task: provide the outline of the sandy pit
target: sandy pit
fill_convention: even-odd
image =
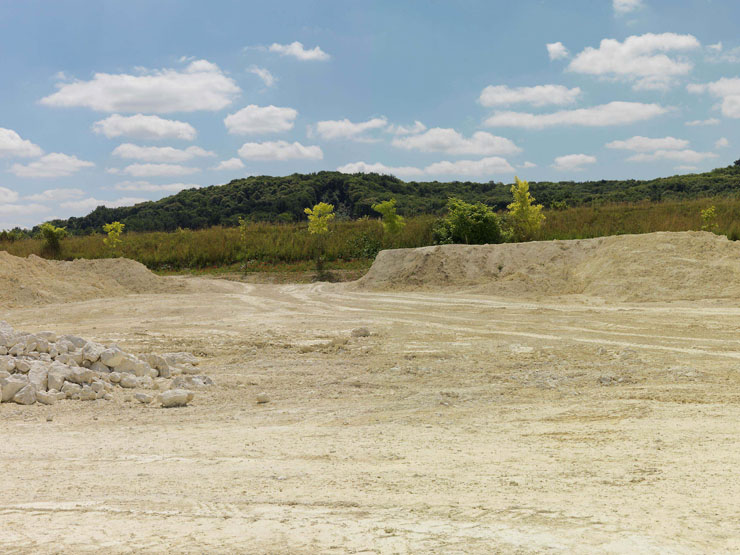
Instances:
[[[740,298],[725,294],[739,286],[729,273],[721,290],[707,280],[704,292],[686,298],[681,280],[702,283],[688,268],[713,270],[691,239],[703,241],[719,267],[732,267],[731,243],[699,235],[642,238],[642,249],[668,246],[655,265],[623,272],[621,283],[607,266],[593,268],[613,285],[599,296],[590,289],[587,265],[597,258],[599,247],[574,250],[573,274],[583,281],[569,291],[552,284],[551,293],[514,294],[476,277],[459,286],[449,283],[408,283],[382,284],[377,266],[362,284],[252,285],[211,280],[155,279],[169,293],[121,293],[61,303],[0,305],[0,317],[19,329],[73,333],[135,353],[187,351],[200,356],[200,369],[215,381],[184,408],[164,409],[123,401],[61,401],[52,406],[0,403],[0,551],[5,553],[152,552],[233,553],[687,553],[739,551],[740,469]],[[676,259],[687,259],[683,277],[654,284],[673,297],[646,301],[645,278],[677,269]],[[524,248],[547,249],[548,245],[532,243]],[[604,241],[615,254],[621,245]]]

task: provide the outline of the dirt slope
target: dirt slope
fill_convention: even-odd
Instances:
[[[538,297],[580,294],[622,301],[656,301],[719,298],[737,298],[740,294],[740,244],[707,232],[662,232],[649,234],[616,236],[583,240],[555,241],[479,246],[451,245],[383,251],[379,254],[369,272],[355,286],[361,289],[380,290],[432,290],[442,288],[463,289],[478,293],[503,296]]]
[[[26,258],[15,257],[2,250],[0,256],[0,307],[18,307],[52,303],[68,302],[136,293],[156,293],[183,290],[184,284],[158,277],[140,263],[126,259],[76,260],[71,262],[46,260],[33,255]]]

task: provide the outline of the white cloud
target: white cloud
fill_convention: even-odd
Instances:
[[[339,138],[358,140],[364,138],[360,135],[365,131],[387,127],[387,119],[384,117],[373,118],[367,121],[354,123],[347,119],[339,120],[331,120],[321,121],[316,124],[316,132],[322,139],[341,139]]]
[[[697,94],[707,92],[716,97],[722,99],[721,108],[722,114],[731,118],[740,118],[740,78],[722,78],[717,81],[704,84],[691,84],[687,86],[687,90],[691,93]]]
[[[114,185],[114,190],[128,191],[151,192],[178,192],[182,190],[201,187],[201,185],[195,184],[178,183],[162,184],[155,184],[145,181],[123,181]]]
[[[7,157],[35,157],[40,156],[44,153],[41,148],[30,141],[23,139],[13,130],[0,127],[0,158]]]
[[[89,212],[100,206],[105,206],[111,208],[115,208],[125,206],[131,206],[149,200],[144,198],[130,197],[125,197],[114,200],[99,200],[93,197],[61,203],[60,207],[65,210],[77,213],[82,213]]]
[[[709,126],[718,125],[720,122],[720,120],[716,118],[710,118],[705,120],[696,120],[685,122],[685,126]]]
[[[522,151],[512,141],[506,138],[495,136],[489,133],[481,131],[476,132],[469,138],[465,138],[458,132],[450,128],[433,128],[421,134],[396,138],[392,142],[393,146],[409,150],[418,150],[424,152],[442,152],[455,155],[473,155],[514,154]]]
[[[509,105],[519,103],[526,103],[536,106],[571,104],[576,101],[581,94],[581,89],[577,87],[569,90],[566,86],[549,84],[530,87],[521,87],[511,88],[505,85],[489,86],[483,89],[479,98],[479,103],[487,107]]]
[[[488,157],[478,160],[462,160],[453,162],[447,161],[436,162],[426,167],[425,172],[429,174],[447,174],[469,176],[476,176],[503,173],[511,173],[515,171],[513,167],[504,158],[498,157]]]
[[[236,170],[241,169],[245,167],[244,163],[238,158],[234,157],[227,160],[223,160],[216,166],[213,169],[217,171],[228,170]]]
[[[298,142],[289,143],[285,141],[259,142],[246,143],[240,148],[238,152],[241,157],[245,159],[258,160],[273,160],[306,159],[319,160],[323,159],[323,152],[319,146],[305,146]]]
[[[606,144],[607,148],[615,149],[630,150],[637,152],[650,152],[658,150],[677,150],[684,149],[689,146],[689,141],[672,137],[656,138],[651,138],[640,136],[635,136],[626,140],[616,140]]]
[[[723,148],[728,147],[730,143],[728,139],[724,137],[722,137],[715,142],[715,148]]]
[[[416,120],[412,126],[406,126],[391,124],[386,128],[386,132],[391,133],[395,135],[411,135],[420,133],[425,131],[427,128],[421,121]]]
[[[18,200],[19,196],[17,192],[4,187],[0,187],[0,204],[12,203]]]
[[[208,151],[196,146],[192,146],[185,149],[179,149],[171,147],[147,147],[126,143],[120,145],[113,150],[112,154],[121,158],[128,159],[134,159],[149,162],[153,162],[176,163],[188,161],[196,157],[208,157],[215,156],[214,152]]]
[[[715,44],[708,45],[707,48],[712,50],[716,52],[721,52],[723,49],[723,44],[721,41]]]
[[[548,54],[550,60],[556,60],[566,58],[569,56],[569,52],[562,42],[557,42],[553,43],[548,43],[546,46]]]
[[[665,90],[673,84],[677,76],[687,75],[693,67],[692,63],[686,59],[669,57],[666,53],[687,51],[700,47],[700,43],[694,36],[671,33],[655,34],[650,33],[639,36],[630,36],[622,43],[613,39],[602,39],[599,48],[587,47],[570,62],[567,70],[579,73],[625,80],[633,83],[634,90]]]
[[[154,164],[149,163],[145,164],[132,164],[123,169],[123,172],[136,177],[172,176],[188,175],[200,171],[200,168],[189,167],[173,164]],[[114,174],[119,172],[110,172]]]
[[[56,202],[83,197],[85,193],[82,189],[76,188],[57,188],[46,190],[40,193],[31,195],[24,197],[24,200],[28,200],[36,202]]]
[[[47,206],[35,203],[27,204],[4,204],[0,201],[0,215],[7,217],[31,215],[47,212],[51,209]],[[0,229],[14,227],[13,224],[0,223]]]
[[[338,167],[337,171],[345,173],[376,173],[410,177],[416,177],[424,175],[442,175],[475,176],[515,172],[514,168],[502,157],[488,157],[478,160],[440,161],[421,168],[405,166],[401,167],[393,167],[378,163],[354,162]]]
[[[197,134],[193,126],[185,122],[160,118],[158,116],[138,114],[128,117],[115,114],[105,119],[95,122],[92,127],[93,131],[97,134],[102,134],[108,138],[124,136],[136,139],[147,140],[176,139],[193,141]]]
[[[637,162],[647,162],[663,160],[669,160],[690,163],[697,163],[709,158],[716,158],[718,155],[710,152],[698,152],[688,149],[683,150],[660,150],[650,153],[641,153],[627,158],[628,161]]]
[[[246,70],[248,72],[257,75],[263,82],[266,87],[272,87],[275,83],[277,79],[273,76],[269,70],[256,66],[252,66]]]
[[[269,47],[269,51],[278,53],[283,56],[290,56],[303,61],[322,61],[327,60],[331,57],[318,46],[308,50],[304,48],[303,43],[296,41],[290,44],[282,44],[274,43]]]
[[[189,112],[203,110],[219,110],[231,104],[233,100],[241,91],[233,79],[224,74],[218,66],[205,60],[192,61],[183,71],[168,69],[153,71],[142,70],[140,75],[96,73],[92,80],[58,84],[58,91],[41,99],[41,104],[58,107],[85,107],[104,112],[145,112],[156,113]]]
[[[339,172],[352,174],[357,173],[374,173],[398,176],[403,177],[410,177],[423,175],[424,171],[422,169],[414,167],[393,167],[387,166],[381,163],[368,163],[361,161],[346,164],[337,168]]]
[[[523,169],[527,169],[537,167],[537,164],[533,163],[529,161],[525,161],[524,163],[518,166],[519,168]]]
[[[585,165],[593,164],[597,162],[596,157],[584,154],[573,154],[557,157],[556,157],[552,166],[554,169],[564,171],[579,171],[583,170]]]
[[[613,0],[613,8],[616,14],[623,15],[634,11],[638,9],[643,7],[643,0]]]
[[[69,176],[84,168],[93,167],[94,163],[78,159],[76,156],[72,156],[60,153],[50,153],[33,162],[26,165],[18,164],[13,164],[9,170],[18,177],[33,177],[48,178]]]
[[[597,126],[623,125],[646,120],[667,113],[667,109],[657,104],[647,104],[635,102],[624,102],[617,101],[593,107],[573,110],[564,110],[548,114],[537,114],[518,112],[496,112],[483,123],[491,127],[502,126],[535,129],[562,125]]]
[[[298,113],[295,109],[284,107],[277,107],[272,105],[264,107],[253,105],[249,105],[233,114],[229,115],[223,120],[230,134],[249,134],[272,133],[287,131],[293,128]]]

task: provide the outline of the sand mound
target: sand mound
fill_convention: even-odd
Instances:
[[[707,232],[661,232],[651,234],[616,236],[584,240],[539,242],[480,246],[452,245],[382,251],[367,274],[355,284],[360,289],[387,289],[408,290],[454,288],[484,294],[533,298],[541,297],[579,294],[624,301],[657,301],[717,298],[740,298],[740,244]]]
[[[33,255],[26,258],[15,257],[4,251],[0,251],[0,305],[6,308],[50,303],[69,302],[104,297],[118,296],[136,293],[156,293],[182,290],[186,285],[166,278],[162,278],[152,273],[143,265],[132,260],[124,259],[76,260],[71,262],[46,260]]]

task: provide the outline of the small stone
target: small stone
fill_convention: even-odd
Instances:
[[[57,394],[44,391],[36,391],[36,399],[39,403],[47,405],[52,405],[56,403],[57,399]]]
[[[257,394],[256,398],[256,402],[259,404],[263,404],[271,402],[270,401],[270,399],[268,395],[264,392]]]
[[[46,421],[48,422],[52,422],[53,420],[53,415],[47,415],[46,417]]]
[[[135,393],[134,398],[138,401],[143,404],[148,404],[152,402],[154,398],[152,396],[145,393]]]
[[[108,376],[110,382],[115,384],[120,382],[122,378],[121,374],[117,372],[111,372]]]
[[[111,401],[113,398],[112,394],[108,393],[105,393],[102,398],[107,401]]]
[[[351,331],[352,338],[353,337],[366,337],[370,336],[370,332],[367,328],[363,327],[359,327],[361,328],[356,328]]]
[[[120,380],[119,385],[124,388],[136,388],[138,385],[138,381],[136,377],[132,374],[123,374]]]
[[[159,396],[159,400],[163,408],[167,408],[184,406],[193,399],[194,393],[190,391],[182,389],[173,389],[175,390],[170,390],[163,393]]]

